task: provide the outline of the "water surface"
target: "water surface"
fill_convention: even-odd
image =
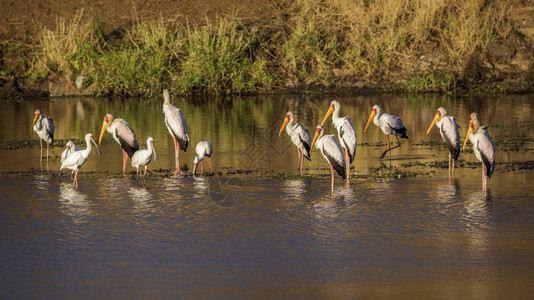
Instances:
[[[287,136],[277,136],[286,110],[295,111],[298,121],[312,128],[321,121],[331,99],[330,95],[309,97],[243,98],[202,101],[174,100],[182,109],[189,123],[191,146],[182,156],[181,165],[191,167],[196,141],[208,139],[214,142],[213,163],[220,174],[207,177],[178,176],[174,177],[149,176],[146,182],[137,184],[131,175],[119,176],[122,166],[120,149],[107,132],[102,157],[92,153],[79,178],[80,190],[74,191],[67,175],[60,181],[56,173],[39,172],[39,151],[37,147],[1,151],[3,176],[0,180],[0,259],[3,271],[0,276],[1,298],[93,298],[97,297],[192,298],[339,298],[364,297],[529,298],[534,290],[534,205],[531,168],[523,169],[510,162],[531,162],[533,151],[530,141],[519,151],[498,151],[498,168],[488,183],[488,194],[481,193],[480,168],[467,163],[476,161],[473,154],[461,153],[464,166],[457,168],[455,180],[449,181],[446,168],[417,167],[424,175],[400,180],[365,178],[379,166],[377,159],[385,146],[358,146],[354,174],[363,176],[354,178],[347,189],[337,176],[335,193],[331,194],[326,161],[314,150],[311,163],[305,162],[305,173],[318,177],[287,180],[260,178],[259,174],[272,171],[296,173],[297,155]],[[470,112],[476,111],[496,141],[517,137],[532,138],[533,103],[528,96],[454,100],[438,97],[385,97],[341,97],[342,115],[351,115],[360,143],[385,143],[385,137],[373,124],[364,135],[363,130],[373,104],[380,103],[383,110],[403,117],[410,140],[393,152],[392,167],[414,169],[405,165],[446,160],[447,153],[443,144],[424,144],[441,139],[436,129],[426,136],[426,131],[438,106],[444,106],[456,117],[464,136]],[[151,164],[149,169],[171,169],[174,165],[172,140],[163,124],[160,98],[148,101],[80,98],[59,98],[46,102],[0,103],[0,110],[5,117],[0,128],[0,142],[36,139],[29,131],[35,108],[55,118],[57,139],[82,138],[85,133],[99,134],[103,116],[107,112],[126,119],[142,141],[153,135],[160,160]],[[59,146],[49,162],[55,171],[59,166]],[[13,171],[29,171],[35,174],[17,176]],[[239,169],[256,171],[249,174],[233,174]],[[95,173],[110,169],[112,175]]]

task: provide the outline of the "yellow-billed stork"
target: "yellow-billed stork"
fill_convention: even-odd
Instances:
[[[455,118],[451,116],[446,116],[447,113],[444,107],[439,107],[434,118],[427,131],[427,135],[435,124],[437,128],[439,128],[440,133],[449,151],[449,174],[454,175],[455,162],[460,154],[460,141],[459,126],[456,122]]]
[[[294,123],[295,120],[294,115],[290,110],[286,114],[284,121],[279,131],[279,137],[284,129],[285,129],[290,138],[293,143],[297,148],[298,156],[298,165],[299,173],[302,177],[302,171],[303,161],[304,157],[310,161],[311,161],[311,136],[307,127],[305,127],[297,123]]]
[[[346,169],[346,177],[347,183],[350,179],[350,165],[353,161],[356,153],[357,137],[353,126],[350,117],[346,116],[342,117],[339,116],[340,110],[340,104],[337,100],[333,100],[330,104],[329,108],[321,123],[321,127],[323,125],[330,115],[332,115],[332,123],[337,130],[338,134],[339,141],[341,146],[344,150],[344,154]]]
[[[43,150],[43,146],[42,141],[44,140],[47,145],[47,151],[46,155],[47,163],[47,170],[49,170],[49,145],[53,145],[54,137],[55,126],[51,117],[45,117],[38,108],[35,112],[35,116],[31,128],[39,135],[41,153],[40,154],[40,163],[41,169],[43,168],[42,164]],[[31,129],[30,132],[31,135]]]
[[[468,129],[462,149],[464,149],[468,139],[473,145],[473,150],[477,159],[482,163],[482,188],[484,192],[486,192],[487,182],[487,178],[490,178],[495,168],[495,157],[496,147],[490,136],[486,126],[480,126],[480,124],[477,113],[473,112],[470,116],[470,120]]]
[[[113,137],[121,147],[123,152],[123,173],[125,173],[127,159],[132,157],[135,152],[139,149],[139,145],[135,134],[133,130],[125,120],[120,118],[114,119],[111,114],[105,114],[104,119],[99,140],[99,144],[100,144],[105,131],[111,133]]]
[[[388,146],[387,150],[383,152],[379,159],[382,160],[385,154],[389,152],[389,158],[391,161],[391,150],[400,147],[401,143],[398,137],[409,139],[406,133],[407,130],[404,126],[401,119],[398,117],[387,113],[381,112],[381,108],[377,105],[374,105],[372,109],[370,117],[365,127],[364,131],[365,133],[372,120],[377,127],[379,127],[386,136]],[[398,146],[391,147],[389,139],[389,135],[394,135],[398,143]]]
[[[315,143],[316,148],[320,150],[322,155],[326,159],[329,164],[331,172],[331,188],[332,194],[334,189],[334,168],[340,176],[344,179],[346,175],[345,169],[346,167],[343,152],[340,146],[336,140],[333,134],[328,135],[324,135],[324,130],[322,126],[318,124],[312,143],[312,148]]]
[[[180,108],[173,106],[170,102],[170,95],[168,90],[166,89],[163,94],[164,98],[163,108],[163,112],[165,116],[165,124],[170,134],[173,138],[174,142],[175,154],[175,167],[176,171],[179,171],[179,150],[181,149],[185,152],[187,149],[189,141],[187,124],[185,118],[182,113]]]

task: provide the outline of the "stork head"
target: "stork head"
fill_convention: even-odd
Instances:
[[[110,114],[106,114],[104,117],[103,123],[100,136],[99,138],[99,142],[98,143],[100,144],[105,131],[109,125],[109,123],[113,122],[113,116]]]
[[[436,114],[434,118],[427,131],[427,135],[429,133],[431,129],[438,120],[439,120],[446,115],[446,111],[443,107],[439,107],[437,110]]]
[[[285,129],[289,122],[294,120],[294,116],[292,112],[290,111],[289,110],[286,114],[283,124],[280,130],[278,135],[279,137],[284,129]]]
[[[470,116],[470,121],[468,126],[468,130],[465,137],[463,147],[462,145],[462,150],[464,150],[468,139],[470,135],[473,131],[475,132],[477,131],[479,126],[479,122],[477,113],[473,112]]]
[[[30,129],[30,135],[32,130],[32,129],[35,124],[36,123],[38,119],[41,114],[40,110],[38,108],[35,112],[35,116],[31,126]]]
[[[378,105],[374,105],[372,109],[371,114],[366,125],[364,129],[364,131],[365,133],[370,124],[373,120],[377,114],[380,114],[381,110],[379,106]]]
[[[321,125],[317,125],[315,131],[316,131],[313,139],[312,142],[310,149],[313,149],[313,147],[318,138],[322,137],[324,133],[324,130],[322,126]]]

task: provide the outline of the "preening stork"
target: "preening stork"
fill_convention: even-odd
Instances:
[[[78,189],[78,182],[77,177],[79,170],[82,166],[87,160],[91,152],[92,148],[92,142],[97,149],[99,155],[101,155],[101,152],[98,146],[94,140],[92,133],[88,133],[85,137],[86,145],[87,145],[86,149],[77,151],[71,154],[65,159],[61,165],[60,170],[61,175],[61,170],[66,168],[75,171],[74,179],[73,181],[75,191]]]
[[[61,154],[61,164],[62,162],[62,165],[66,158],[75,152],[82,150],[80,148],[75,146],[74,141],[73,143],[70,139],[66,144],[65,148]],[[74,171],[75,170],[72,170],[71,175],[71,179],[72,179]],[[59,175],[61,179],[61,169]]]
[[[294,123],[295,119],[293,114],[290,110],[286,114],[283,124],[281,127],[278,135],[280,136],[283,130],[286,129],[286,132],[289,136],[294,145],[297,147],[298,157],[298,165],[299,173],[302,177],[302,169],[303,161],[304,157],[310,161],[311,161],[311,136],[307,127],[305,127],[297,123]]]
[[[446,144],[449,151],[449,175],[455,176],[454,175],[455,162],[460,154],[460,143],[459,126],[456,122],[455,118],[451,116],[446,116],[447,113],[444,107],[439,107],[434,118],[427,131],[427,135],[434,125],[438,128],[442,137]]]
[[[170,95],[168,90],[166,89],[163,94],[164,98],[163,108],[163,112],[165,116],[165,124],[170,134],[173,138],[174,142],[175,154],[175,167],[177,172],[179,169],[179,150],[181,149],[185,152],[187,148],[189,141],[187,125],[185,118],[182,113],[180,108],[173,106],[170,102]]]
[[[486,192],[487,178],[490,178],[495,169],[495,157],[496,147],[489,134],[486,126],[480,126],[477,113],[473,112],[470,116],[470,120],[468,129],[462,149],[464,149],[468,139],[473,145],[473,150],[477,159],[482,163],[482,188],[484,192]]]
[[[404,126],[400,118],[387,113],[381,112],[381,108],[377,105],[374,105],[369,119],[364,130],[365,133],[372,120],[375,125],[379,127],[386,136],[388,146],[387,150],[383,152],[379,159],[382,160],[385,154],[389,152],[389,158],[391,161],[391,150],[400,147],[401,143],[398,137],[409,139],[406,133],[407,130]],[[389,139],[389,135],[394,135],[398,143],[398,146],[391,147]]]
[[[100,144],[105,131],[107,131],[112,134],[113,137],[121,147],[123,152],[123,173],[125,173],[127,157],[131,158],[136,151],[139,150],[139,145],[135,134],[133,130],[125,120],[120,118],[114,119],[111,114],[105,114],[101,132],[99,139],[99,144]]]
[[[323,125],[330,115],[332,115],[332,123],[337,130],[338,134],[339,141],[341,146],[344,150],[344,156],[346,168],[346,176],[347,183],[350,179],[350,165],[353,161],[355,157],[357,141],[357,136],[356,134],[350,118],[349,116],[341,117],[339,116],[340,108],[340,104],[337,100],[333,100],[330,104],[330,106],[326,114],[321,123],[321,127]]]
[[[153,157],[155,161],[158,161],[158,157],[155,150],[154,145],[154,140],[152,137],[148,137],[147,141],[147,149],[142,149],[135,152],[132,157],[131,160],[132,167],[135,167],[137,170],[137,174],[136,179],[138,182],[139,176],[139,167],[144,167],[144,181],[146,178],[147,166],[152,160]]]
[[[44,140],[47,145],[47,151],[46,155],[47,163],[47,170],[49,170],[49,145],[53,145],[54,137],[55,126],[52,118],[44,116],[38,108],[35,112],[35,116],[31,128],[39,135],[41,153],[40,154],[40,163],[41,169],[43,168],[42,164],[43,150],[43,146],[42,141]],[[31,135],[31,129],[30,132]]]
[[[329,164],[331,172],[331,188],[332,194],[334,189],[334,168],[340,176],[344,179],[346,175],[345,169],[346,167],[343,152],[340,146],[336,140],[333,134],[328,135],[324,135],[324,130],[322,126],[318,124],[312,143],[312,148],[315,143],[316,148],[320,150],[323,156]]]
[[[196,149],[197,156],[194,159],[193,166],[194,164],[193,173],[194,174],[196,174],[196,169],[198,164],[200,163],[201,167],[201,174],[204,174],[203,161],[204,157],[208,157],[209,158],[210,170],[213,174],[212,162],[211,161],[211,157],[213,153],[213,145],[211,142],[207,141],[202,141],[197,144]]]

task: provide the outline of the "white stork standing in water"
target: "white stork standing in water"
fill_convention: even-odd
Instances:
[[[46,152],[47,160],[47,170],[49,170],[49,145],[53,145],[54,137],[55,126],[52,118],[43,115],[38,108],[35,112],[35,116],[32,125],[33,130],[38,134],[40,142],[40,147],[41,151],[40,156],[40,163],[41,169],[43,168],[42,164],[43,150],[43,146],[42,141],[44,140],[47,145],[47,154]],[[31,129],[30,132],[31,135]]]
[[[337,100],[333,100],[326,114],[321,123],[321,127],[333,112],[332,118],[332,122],[334,126],[338,132],[338,136],[341,146],[344,150],[344,156],[346,168],[346,179],[348,183],[350,179],[350,165],[353,161],[355,157],[357,141],[357,136],[351,121],[350,117],[339,117],[340,109],[340,104]]]
[[[345,179],[346,174],[345,169],[346,167],[343,152],[339,144],[335,139],[333,134],[329,135],[324,135],[324,130],[322,126],[318,124],[312,143],[312,148],[315,143],[316,148],[320,150],[323,156],[329,164],[331,172],[331,190],[333,194],[334,188],[334,168],[340,176]]]
[[[132,157],[135,152],[139,149],[139,145],[135,134],[133,130],[125,120],[120,118],[114,119],[111,114],[105,114],[101,132],[99,139],[99,145],[106,130],[113,135],[113,137],[121,147],[123,152],[123,173],[125,173],[127,159]]]
[[[189,141],[187,125],[186,121],[181,111],[181,109],[174,106],[170,103],[170,95],[168,90],[166,89],[163,94],[164,98],[163,108],[163,112],[165,116],[165,123],[168,130],[174,141],[175,153],[175,165],[176,171],[179,171],[179,150],[181,149],[185,152],[187,148]]]
[[[79,170],[82,166],[87,160],[91,152],[92,148],[92,142],[96,147],[100,156],[101,152],[98,146],[94,140],[92,133],[88,133],[85,137],[86,145],[87,145],[86,149],[77,151],[71,154],[65,159],[61,165],[60,170],[60,175],[62,169],[67,168],[75,171],[74,179],[73,181],[75,191],[78,189],[78,184],[77,177]]]
[[[402,123],[402,121],[399,117],[391,115],[390,114],[381,112],[381,108],[377,105],[374,105],[369,119],[364,130],[365,133],[372,120],[375,125],[379,127],[386,136],[388,146],[387,150],[383,152],[379,159],[382,160],[385,154],[389,152],[389,158],[391,161],[391,150],[400,147],[401,143],[398,137],[409,139],[406,133],[407,130]],[[398,146],[391,147],[389,139],[389,135],[394,135],[398,143]]]
[[[280,130],[278,135],[280,136],[283,130],[286,129],[286,133],[290,136],[291,140],[297,148],[298,154],[298,161],[299,175],[303,175],[302,171],[303,161],[304,157],[310,161],[311,161],[311,136],[307,127],[305,127],[297,123],[294,123],[294,114],[289,110],[286,114],[283,124]]]
[[[213,145],[211,142],[207,141],[202,141],[197,144],[196,149],[197,156],[194,159],[193,166],[194,164],[193,173],[195,175],[197,166],[200,162],[201,166],[201,174],[204,174],[203,161],[204,157],[208,157],[209,159],[210,166],[210,170],[213,174],[212,162],[211,161],[211,157],[213,153]]]
[[[80,148],[75,146],[74,141],[73,143],[70,139],[66,144],[65,148],[61,154],[61,163],[63,164],[67,157],[76,152],[81,150]],[[74,170],[72,170],[71,175],[71,180],[73,175],[74,171]],[[61,169],[60,172],[59,176],[61,177]]]
[[[464,143],[462,149],[464,149],[468,139],[473,145],[473,150],[477,159],[482,163],[482,188],[484,193],[486,192],[487,178],[490,178],[495,169],[495,157],[496,147],[489,134],[486,126],[480,126],[477,113],[473,112],[470,116],[470,122]]]
[[[446,115],[447,113],[444,107],[439,107],[434,118],[427,131],[427,135],[432,128],[435,123],[438,129],[439,127],[440,133],[448,148],[449,152],[449,177],[452,173],[452,177],[454,177],[454,173],[455,163],[460,153],[460,140],[459,127],[454,117]]]
[[[147,141],[147,149],[137,150],[133,155],[131,159],[132,167],[135,167],[137,170],[137,182],[139,178],[139,167],[144,167],[144,181],[146,178],[147,166],[152,160],[153,157],[155,161],[158,161],[158,157],[155,150],[154,145],[154,140],[152,137],[148,137]]]

